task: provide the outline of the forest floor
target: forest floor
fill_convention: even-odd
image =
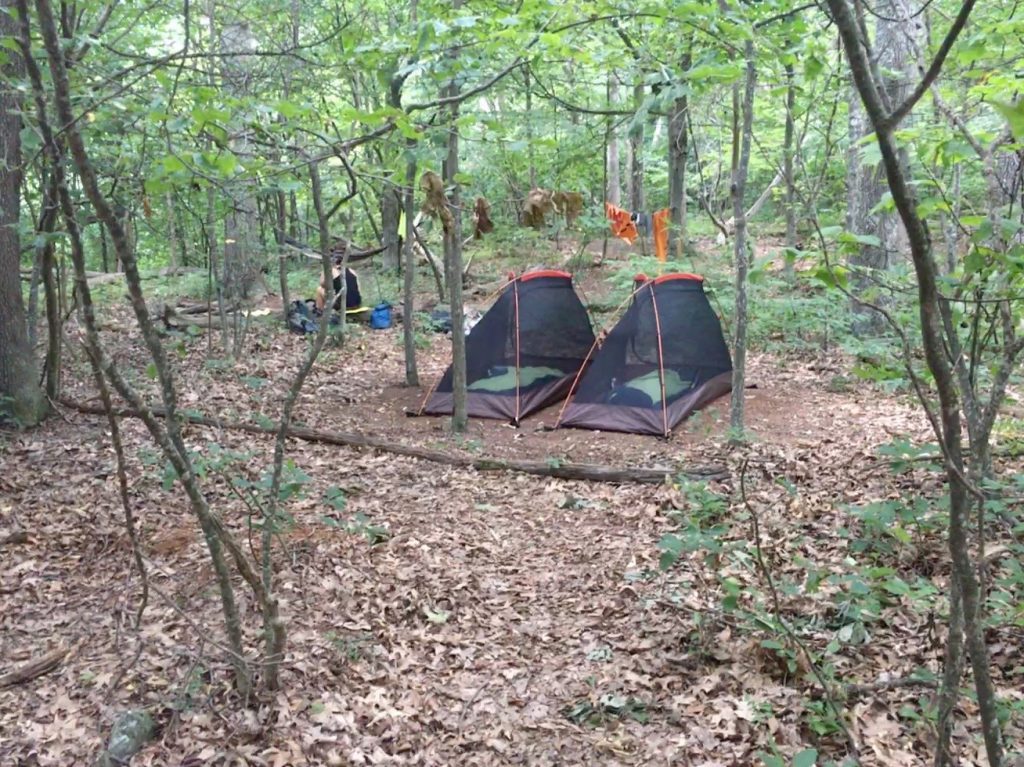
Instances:
[[[905,544],[890,550],[884,524],[871,535],[851,507],[911,498],[936,507],[942,481],[926,460],[895,473],[878,447],[901,439],[918,446],[933,441],[924,418],[905,393],[894,395],[849,376],[849,361],[836,353],[796,356],[753,353],[745,396],[751,443],[734,449],[727,444],[727,398],[688,421],[669,440],[572,430],[549,431],[557,406],[527,420],[521,428],[475,419],[464,436],[451,436],[444,418],[409,418],[426,389],[405,387],[400,326],[382,332],[357,328],[343,347],[326,350],[306,386],[295,419],[314,429],[353,432],[453,453],[632,466],[724,466],[730,478],[708,486],[593,483],[466,469],[357,448],[290,442],[288,456],[309,479],[287,509],[294,519],[276,548],[276,576],[289,636],[282,690],[272,696],[238,700],[223,651],[218,597],[200,533],[178,488],[161,488],[162,465],[140,421],[124,419],[131,488],[152,588],[139,630],[132,627],[140,592],[124,528],[105,420],[64,408],[37,431],[0,433],[0,675],[58,647],[68,651],[52,673],[0,690],[0,765],[85,765],[95,757],[117,712],[145,705],[158,721],[158,735],[131,763],[137,765],[744,765],[819,751],[818,765],[845,758],[856,744],[862,765],[928,765],[934,732],[923,712],[932,692],[926,685],[886,688],[885,681],[940,668],[943,643],[940,593],[948,577],[942,537],[918,525]],[[268,324],[253,330],[243,360],[227,366],[208,353],[206,336],[182,337],[175,360],[184,407],[230,418],[274,418],[308,342]],[[271,465],[272,438],[191,426],[186,437],[209,468],[205,485],[215,509],[245,538],[248,509],[231,494],[226,476],[257,477]],[[1007,725],[1008,743],[1022,739],[1024,629],[1001,627],[988,633],[999,692],[1016,710]],[[123,306],[108,309],[107,338],[119,363],[143,371],[147,362]],[[822,657],[833,686],[880,683],[879,689],[834,700],[844,714],[832,713],[799,645]],[[964,766],[984,763],[973,705],[965,696],[954,738]],[[659,542],[668,533],[703,535],[717,525],[724,531],[661,572]],[[75,328],[70,329],[68,392],[74,400],[94,400]],[[422,338],[420,379],[429,385],[447,364],[447,337]],[[252,646],[258,640],[254,611],[239,588]],[[760,552],[773,578],[781,615],[775,616],[770,585],[756,562]],[[798,628],[799,644],[770,626],[776,617]],[[864,581],[867,556],[877,556],[876,581]],[[344,495],[344,509],[324,499],[335,487]],[[218,472],[225,451],[237,451],[237,462]]]

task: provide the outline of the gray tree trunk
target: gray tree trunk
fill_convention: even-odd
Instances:
[[[735,294],[735,320],[730,424],[731,440],[742,440],[745,428],[744,413],[746,342],[748,318],[747,305],[747,278],[749,263],[749,254],[747,244],[747,221],[744,196],[751,150],[754,97],[756,81],[753,42],[748,39],[745,46],[746,76],[742,107],[742,122],[737,115],[733,124],[738,127],[742,123],[741,133],[734,138],[733,145],[740,148],[733,171],[731,188],[735,226],[734,249],[734,264],[736,271]],[[739,84],[734,86],[734,104],[739,104]]]
[[[415,213],[414,193],[417,164],[414,152],[416,141],[410,137],[406,143],[409,154],[406,166],[405,185],[403,189],[403,205],[405,217],[405,227],[403,249],[403,334],[406,381],[407,386],[418,386],[419,382],[416,356],[414,318],[414,293],[415,261],[413,253],[413,243],[415,239],[414,223]]]
[[[688,156],[688,136],[687,123],[688,95],[684,93],[675,99],[669,119],[668,137],[669,155],[668,159],[669,171],[669,202],[670,214],[669,251],[679,261],[684,257],[687,235],[686,182],[686,167]],[[681,71],[683,75],[691,68],[691,55],[688,50],[681,60]]]
[[[796,88],[794,80],[794,68],[792,63],[787,63],[785,69],[787,85],[783,167],[785,186],[785,211],[786,225],[785,244],[787,248],[795,248],[797,243],[796,226],[796,200],[794,166],[794,146],[795,136],[794,113]],[[794,276],[794,266],[790,258],[786,258],[784,262],[784,274],[786,279],[791,281]]]
[[[401,210],[398,188],[389,182],[385,183],[381,199],[381,213],[382,245],[384,249],[382,256],[382,266],[386,271],[398,273],[400,265],[399,225]]]
[[[20,285],[20,245],[19,228],[22,176],[20,98],[8,83],[24,78],[24,62],[14,50],[8,49],[6,62],[2,68],[3,80],[0,84],[0,150],[4,154],[0,166],[0,416],[6,415],[23,425],[33,425],[40,420],[45,411],[45,401],[39,388],[33,351],[28,342],[25,308]],[[0,10],[0,36],[15,37],[14,2],[3,0]]]
[[[979,587],[977,564],[971,557],[970,507],[972,500],[964,473],[962,406],[955,379],[952,345],[955,341],[943,328],[942,311],[944,300],[939,288],[939,271],[935,262],[930,234],[918,211],[918,202],[906,152],[896,143],[895,134],[898,124],[879,69],[868,58],[858,21],[846,0],[827,0],[832,18],[840,33],[856,86],[874,128],[893,201],[907,230],[910,253],[917,278],[920,325],[924,355],[931,373],[938,402],[928,400],[928,392],[921,386],[916,387],[923,405],[929,408],[934,431],[943,444],[949,500],[948,546],[951,559],[955,593],[962,601],[966,640],[989,765],[998,767],[1004,763],[1004,745],[999,716],[999,705],[992,677],[982,621],[984,595]],[[974,0],[965,0],[946,38],[950,43],[963,28],[974,5]],[[952,673],[943,679],[946,684],[955,684]],[[909,112],[909,106],[895,113]]]
[[[265,285],[261,277],[258,257],[261,252],[257,236],[258,228],[258,216],[255,185],[249,180],[229,188],[231,197],[224,225],[225,238],[222,259],[222,276],[225,298],[232,307],[250,303],[265,291]],[[239,55],[255,50],[257,43],[247,21],[226,24],[220,33],[220,48],[223,53],[232,54],[225,57],[221,72],[227,91],[240,97],[247,92],[252,75],[252,63],[247,55]],[[232,150],[243,155],[247,153],[250,140],[247,127],[234,125],[229,141]]]
[[[527,141],[529,187],[532,191],[537,186],[536,174],[536,162],[534,142],[532,91],[531,73],[528,66],[524,70],[525,101],[526,107],[525,126]]]
[[[630,133],[629,148],[629,203],[633,211],[642,211],[646,210],[644,188],[644,154],[645,133],[644,124],[640,123],[639,127],[634,129]],[[644,84],[640,82],[634,86],[633,100],[634,104],[634,109],[639,111],[642,106],[645,94]]]
[[[606,200],[617,206],[621,204],[621,190],[620,171],[619,148],[617,132],[613,127],[608,138],[606,162],[607,173],[606,178]],[[610,74],[608,80],[608,102],[613,110],[619,102],[619,84],[614,74]]]
[[[874,130],[855,91],[849,100],[849,129],[850,147],[848,155],[846,228],[853,234],[875,236],[880,245],[860,245],[849,255],[847,263],[852,268],[851,289],[855,296],[873,303],[879,303],[881,298],[875,292],[876,282],[871,275],[872,270],[885,271],[902,258],[908,247],[906,229],[896,212],[872,212],[887,191],[882,164],[868,165],[862,160],[866,146],[859,142]],[[874,46],[875,64],[878,70],[885,73],[884,90],[890,104],[903,101],[916,76],[914,50],[907,36],[907,28],[912,22],[903,18],[903,4],[896,0],[883,0],[875,8],[876,27]],[[857,336],[877,335],[883,328],[886,320],[876,312],[854,300],[851,307],[854,314],[852,329]]]
[[[463,302],[462,235],[462,217],[459,185],[456,180],[459,166],[458,104],[454,103],[450,111],[447,157],[444,166],[444,179],[446,186],[450,188],[449,203],[454,221],[444,240],[452,328],[451,332],[452,342],[453,397],[452,430],[457,433],[465,431],[467,424],[467,403],[466,357]],[[444,89],[446,97],[457,97],[459,90],[453,71],[451,83]],[[453,0],[453,9],[458,10],[462,5],[462,0]],[[452,64],[456,64],[454,53]]]

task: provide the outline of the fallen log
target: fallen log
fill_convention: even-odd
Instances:
[[[619,467],[595,464],[584,464],[551,460],[544,461],[495,458],[455,454],[391,441],[353,432],[332,432],[292,426],[287,433],[290,438],[311,442],[370,449],[456,467],[474,469],[478,471],[503,471],[564,479],[619,483],[659,484],[670,478],[682,475],[690,479],[705,480],[728,478],[730,472],[724,467],[715,465],[683,468],[673,466],[659,467]],[[180,412],[179,417],[195,425],[267,435],[276,435],[277,427],[210,417],[192,412]],[[106,415],[101,406],[62,398],[60,404],[83,413],[93,415]],[[141,416],[137,411],[122,408],[116,411],[117,416],[137,418]],[[153,413],[161,418],[166,414],[155,408]]]
[[[61,645],[53,650],[24,664],[16,669],[0,676],[0,689],[24,683],[46,674],[58,667],[68,653],[68,647]]]

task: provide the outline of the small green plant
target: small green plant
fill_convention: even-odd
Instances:
[[[169,705],[174,711],[181,712],[192,710],[200,702],[202,697],[201,692],[208,682],[210,677],[208,669],[197,663],[191,670]]]
[[[360,512],[350,519],[344,520],[337,516],[322,515],[320,519],[322,523],[330,527],[339,528],[347,532],[363,536],[373,546],[390,539],[390,531],[386,526],[375,524],[364,513]],[[342,515],[347,507],[347,494],[344,489],[336,486],[327,489],[323,496],[323,502],[337,513]]]
[[[353,664],[363,659],[374,640],[374,635],[366,633],[350,636],[340,636],[334,632],[327,632],[326,637],[333,647],[347,663]]]
[[[579,700],[570,705],[563,708],[562,713],[565,717],[576,724],[598,727],[613,719],[630,719],[642,724],[648,721],[647,705],[637,698],[615,694],[607,693],[601,695],[595,700],[590,697]]]
[[[804,700],[805,708],[803,718],[808,728],[819,737],[823,738],[843,733],[845,726],[838,720],[834,710],[827,700]],[[808,763],[813,766],[814,761]]]

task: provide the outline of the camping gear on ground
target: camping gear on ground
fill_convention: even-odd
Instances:
[[[450,333],[452,327],[451,312],[445,304],[432,310],[425,322],[426,328],[436,333]],[[483,315],[478,311],[470,307],[464,307],[463,323],[464,335],[468,336],[472,329],[479,322]]]
[[[467,410],[470,416],[505,419],[517,424],[526,416],[564,398],[594,343],[594,336],[589,317],[573,288],[571,274],[559,271],[535,271],[510,280],[493,305],[472,329],[466,338]],[[440,415],[452,413],[453,404],[452,370],[450,366],[435,388],[428,395],[418,414]]]
[[[391,305],[386,302],[381,302],[372,309],[370,316],[369,324],[372,329],[386,329],[391,327],[392,322]]]
[[[318,329],[318,324],[313,318],[313,312],[314,308],[309,301],[294,300],[290,303],[288,314],[288,326],[291,331],[298,334],[307,334],[316,333]]]
[[[575,382],[558,421],[561,426],[668,436],[672,429],[692,413],[731,390],[732,365],[719,320],[712,309],[703,288],[703,277],[691,274],[669,274],[650,280],[638,275],[630,305]]]

